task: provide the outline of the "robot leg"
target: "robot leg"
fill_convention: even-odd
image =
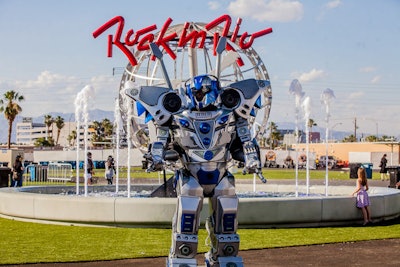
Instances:
[[[211,250],[205,254],[205,259],[207,267],[226,267],[228,266],[243,267],[243,262],[242,258],[238,256],[240,239],[238,234],[236,234],[238,223],[237,217],[238,203],[238,198],[234,192],[234,185],[225,177],[216,188],[215,193],[211,200],[211,206],[210,214],[212,214],[207,220],[206,225],[211,243]]]
[[[174,267],[186,266],[189,267],[197,267],[197,262],[195,258],[197,253],[198,239],[198,230],[200,222],[200,214],[203,202],[203,192],[201,187],[194,178],[191,177],[187,179],[186,183],[182,184],[182,181],[178,189],[178,202],[176,211],[173,219],[172,230],[173,230],[172,237],[172,244],[170,254],[168,259],[167,266]]]

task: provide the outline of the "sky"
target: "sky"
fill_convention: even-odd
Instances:
[[[255,32],[270,27],[274,33],[255,39],[253,46],[267,67],[273,92],[272,107],[269,122],[295,122],[296,113],[295,96],[289,92],[290,83],[296,78],[300,83],[310,106],[309,116],[319,127],[326,127],[326,105],[321,102],[321,96],[325,89],[331,89],[335,97],[329,101],[329,126],[331,130],[353,132],[356,124],[358,135],[384,135],[400,137],[400,19],[400,0],[350,0],[314,1],[274,0],[160,1],[46,0],[0,0],[0,96],[11,89],[26,97],[21,104],[23,110],[20,116],[33,117],[53,112],[74,113],[74,98],[87,84],[95,88],[95,96],[90,105],[90,109],[114,110],[114,100],[117,96],[121,73],[113,74],[113,69],[127,66],[128,59],[122,52],[114,48],[113,58],[107,57],[106,33],[95,39],[91,33],[115,16],[125,17],[124,35],[127,29],[140,29],[156,23],[158,31],[169,16],[173,20],[172,25],[191,21],[207,23],[224,14],[231,16],[233,22],[242,17],[241,31]],[[306,122],[301,118],[299,122],[300,128]],[[304,116],[300,107],[299,117]]]

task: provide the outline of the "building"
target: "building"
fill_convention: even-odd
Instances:
[[[36,140],[40,138],[45,138],[47,135],[47,128],[45,124],[43,123],[34,123],[31,118],[24,117],[21,122],[17,123],[16,126],[16,143],[22,145],[33,145]]]
[[[16,145],[34,145],[35,141],[41,138],[46,138],[50,135],[56,143],[57,139],[57,134],[58,130],[54,122],[49,128],[43,123],[36,123],[32,121],[32,118],[23,118],[22,121],[16,124]],[[71,131],[76,131],[77,123],[75,122],[65,122],[63,127],[60,132],[58,139],[58,145],[62,147],[68,147],[76,145],[74,141],[71,145],[68,140],[68,136],[73,132]],[[84,142],[84,130],[81,126],[79,133],[79,142],[83,144]],[[87,140],[91,144],[92,135],[94,131],[93,129],[89,128]]]

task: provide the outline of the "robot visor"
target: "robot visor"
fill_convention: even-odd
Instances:
[[[205,95],[211,91],[211,86],[207,85],[208,86],[203,86],[199,89],[197,89],[194,87],[191,88],[192,94],[195,96],[196,100],[201,101],[204,97]]]

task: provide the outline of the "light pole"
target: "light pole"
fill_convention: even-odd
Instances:
[[[333,130],[336,126],[341,125],[343,124],[340,122],[336,123],[331,127],[331,133],[330,131],[331,136],[331,140],[333,140]]]

